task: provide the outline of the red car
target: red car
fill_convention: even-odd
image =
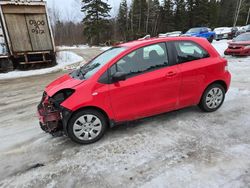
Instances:
[[[243,56],[249,56],[250,54],[250,33],[245,33],[238,36],[230,42],[228,47],[224,53],[226,55]]]
[[[74,71],[59,78],[47,86],[43,95],[41,102],[38,107],[38,111],[41,128],[45,131],[54,134],[61,130],[74,141],[83,144],[93,143],[101,138],[108,127],[112,127],[118,124],[195,105],[198,105],[203,111],[210,112],[216,111],[223,103],[225,96],[230,84],[231,76],[227,68],[227,63],[210,44],[206,39],[194,37],[168,38],[157,38],[137,41],[121,44],[104,52],[79,69]]]

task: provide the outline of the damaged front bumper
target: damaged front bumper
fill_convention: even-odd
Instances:
[[[59,132],[64,132],[67,136],[67,125],[72,113],[71,111],[63,107],[58,104],[51,98],[45,93],[44,92],[42,99],[42,100],[38,106],[38,110],[37,113],[39,120],[40,126],[42,130],[53,135],[55,135]]]

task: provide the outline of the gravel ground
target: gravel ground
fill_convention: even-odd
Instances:
[[[229,61],[229,67],[233,77],[232,83],[224,104],[216,113],[203,113],[196,107],[192,107],[133,122],[128,125],[122,125],[108,131],[104,138],[98,142],[90,145],[82,146],[72,143],[67,137],[53,138],[39,129],[36,113],[36,106],[40,100],[44,87],[50,82],[66,72],[61,72],[39,76],[17,79],[0,81],[0,167],[0,187],[138,187],[199,187],[204,188],[209,187],[240,187],[245,188],[250,186],[250,72],[250,58],[243,58],[227,57]],[[71,49],[86,60],[101,52],[98,48],[93,49]],[[226,41],[215,42],[221,49]]]

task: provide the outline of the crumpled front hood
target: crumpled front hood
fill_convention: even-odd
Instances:
[[[52,96],[59,91],[63,89],[67,89],[69,88],[71,89],[83,82],[85,80],[80,80],[72,78],[69,74],[66,74],[61,77],[60,77],[52,82],[47,86],[46,85],[45,92],[50,96]]]

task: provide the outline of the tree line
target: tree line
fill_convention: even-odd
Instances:
[[[226,26],[232,27],[234,24],[236,9],[240,0],[159,0],[133,0],[129,6],[127,0],[122,0],[119,7],[119,10],[116,16],[111,17],[110,13],[111,7],[106,0],[82,0],[81,11],[85,14],[82,23],[75,23],[78,29],[75,34],[78,39],[82,35],[81,40],[94,45],[114,43],[118,41],[128,41],[137,39],[148,34],[152,36],[156,36],[160,33],[164,33],[174,31],[186,31],[192,27],[206,26],[212,28]],[[238,18],[237,25],[245,25],[250,5],[250,0],[243,0]],[[63,22],[58,25],[62,27]],[[64,31],[61,35],[66,34]],[[54,36],[58,36],[56,32]],[[77,29],[71,26],[72,29]]]

